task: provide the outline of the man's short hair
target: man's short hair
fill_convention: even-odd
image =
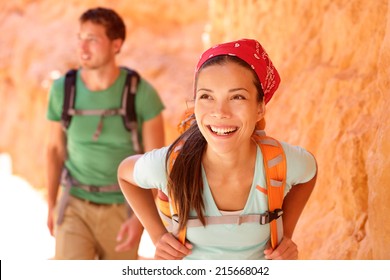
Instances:
[[[106,8],[99,7],[91,9],[84,12],[80,17],[80,22],[83,23],[90,21],[96,24],[99,24],[105,27],[107,37],[111,40],[114,40],[119,38],[124,41],[126,36],[126,28],[122,18],[113,10]]]

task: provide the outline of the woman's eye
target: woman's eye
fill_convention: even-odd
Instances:
[[[211,96],[208,94],[201,94],[199,97],[199,99],[211,99]]]
[[[245,100],[246,98],[242,95],[235,95],[231,98],[233,99],[238,100]]]

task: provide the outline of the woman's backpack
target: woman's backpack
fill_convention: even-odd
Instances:
[[[263,161],[265,169],[267,187],[265,188],[258,186],[255,188],[268,196],[268,206],[269,210],[264,213],[249,215],[233,215],[205,217],[206,225],[217,224],[234,224],[251,223],[270,224],[271,238],[271,245],[274,249],[281,240],[283,236],[282,208],[287,170],[285,154],[280,142],[273,138],[266,135],[264,130],[257,129],[252,137],[260,147],[263,157]],[[157,206],[162,220],[167,229],[171,232],[184,244],[186,236],[186,229],[190,227],[204,226],[199,219],[190,217],[184,229],[179,230],[179,224],[177,212],[175,208],[175,203],[170,203],[170,198],[159,190],[157,197]],[[187,130],[193,121],[195,121],[193,110],[191,109],[186,111],[178,128],[179,132],[182,133]],[[183,142],[176,147],[168,160],[169,167],[167,171],[170,171],[175,159],[180,152]]]

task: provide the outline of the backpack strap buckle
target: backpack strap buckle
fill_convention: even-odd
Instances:
[[[100,192],[100,188],[96,186],[92,185],[88,185],[88,188],[90,192],[97,192],[95,193]]]
[[[267,224],[273,221],[274,220],[276,220],[283,215],[283,210],[278,208],[273,211],[268,211],[264,213],[261,217],[260,222],[261,225]]]
[[[172,225],[171,230],[172,234],[175,234],[173,235],[178,236],[179,232],[179,218],[177,214],[173,214],[172,217]]]

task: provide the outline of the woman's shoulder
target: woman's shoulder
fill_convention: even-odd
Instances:
[[[286,158],[287,166],[288,177],[296,183],[300,183],[305,182],[311,179],[316,174],[317,170],[317,165],[316,160],[313,154],[309,152],[306,148],[298,145],[294,145],[284,142],[280,142],[284,150]]]
[[[149,161],[154,161],[163,159],[165,160],[169,147],[170,146],[165,146],[163,147],[154,149],[143,154],[141,158],[142,159]]]
[[[168,147],[162,147],[164,148],[155,149],[151,151],[147,152],[140,157],[135,164],[134,169],[134,178],[136,183],[140,186],[147,188],[157,188],[162,189],[166,187],[166,181],[167,183],[166,174],[166,156]]]
[[[305,157],[314,158],[313,154],[310,153],[307,149],[303,147],[298,145],[294,145],[283,141],[280,141],[281,144],[286,155],[286,157],[297,157],[297,158],[301,157]]]

